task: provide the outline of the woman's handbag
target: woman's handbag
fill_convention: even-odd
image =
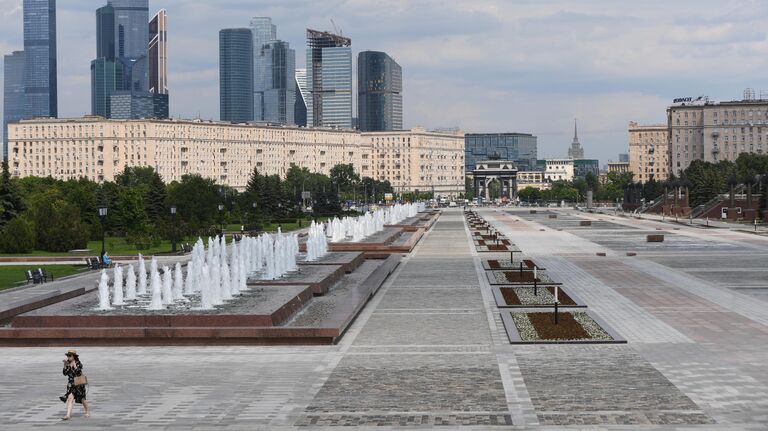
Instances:
[[[88,383],[88,381],[86,375],[82,374],[84,375],[77,376],[74,378],[74,382],[73,382],[75,386],[80,386],[89,384]]]

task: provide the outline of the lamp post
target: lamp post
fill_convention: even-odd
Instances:
[[[224,227],[223,212],[224,206],[223,204],[219,204],[218,207],[219,212],[220,224],[221,228],[220,233],[223,237],[224,234]]]
[[[176,218],[177,208],[175,205],[170,207],[170,212],[173,220],[172,235],[172,252],[176,252],[177,248],[176,239]]]
[[[106,254],[105,245],[105,223],[108,212],[108,208],[104,206],[98,208],[98,212],[102,228],[102,247],[100,255],[103,263],[104,254]]]

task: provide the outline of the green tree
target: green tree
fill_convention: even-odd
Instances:
[[[2,161],[2,175],[0,179],[0,226],[4,225],[13,219],[22,212],[24,208],[22,200],[15,186],[12,182],[10,174],[7,160]]]
[[[145,205],[146,215],[150,222],[155,223],[168,216],[166,209],[166,187],[160,175],[156,173],[151,177],[151,181],[144,200]]]
[[[528,186],[522,189],[518,192],[518,196],[521,201],[531,202],[535,202],[541,199],[542,194],[540,190],[536,188]]]
[[[356,173],[352,164],[339,164],[330,169],[330,180],[338,186],[340,192],[349,192],[354,184],[358,183],[360,179],[359,175]]]
[[[88,231],[80,220],[79,209],[73,204],[65,200],[56,192],[50,192],[37,198],[32,204],[29,210],[31,218],[35,226],[36,242],[36,247],[41,250],[56,252],[63,252],[75,249],[81,249],[86,247],[88,238]]]
[[[34,250],[35,242],[35,235],[33,225],[24,216],[20,216],[13,219],[6,224],[2,232],[2,239],[0,247],[4,253],[28,253]]]

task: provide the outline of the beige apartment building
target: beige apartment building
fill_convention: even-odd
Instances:
[[[464,191],[464,168],[465,146],[463,133],[428,132],[420,127],[407,131],[366,132],[361,134],[363,148],[369,148],[372,161],[373,179],[388,180],[396,192],[402,192],[418,190],[426,192],[434,191],[437,195],[454,196]]]
[[[625,162],[609,161],[607,165],[608,167],[608,172],[615,172],[621,174],[630,172],[630,162]]]
[[[724,160],[734,161],[741,153],[753,153],[764,154],[768,149],[768,100],[745,100],[715,103],[704,99],[703,101],[685,102],[676,104],[667,108],[668,124],[668,141],[671,172],[678,176],[694,160],[702,160],[715,163]]]
[[[667,125],[640,125],[635,122],[630,122],[628,127],[629,141],[629,171],[634,174],[634,180],[641,183],[645,183],[651,180],[660,181],[665,181],[669,177],[668,132]]]
[[[431,133],[419,128],[410,131],[361,133],[356,131],[335,129],[245,125],[196,120],[108,120],[98,116],[70,119],[38,119],[9,124],[9,160],[12,176],[49,176],[61,180],[84,177],[96,181],[111,181],[127,166],[153,166],[166,182],[180,180],[184,174],[198,174],[239,189],[244,189],[254,166],[267,175],[277,174],[284,176],[291,165],[306,167],[311,171],[327,174],[335,164],[350,163],[363,176],[390,181],[398,191],[427,190],[434,186],[437,193],[454,194],[464,190],[464,134]]]

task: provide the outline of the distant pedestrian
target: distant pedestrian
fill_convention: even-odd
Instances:
[[[83,405],[86,418],[90,417],[89,407],[86,398],[86,387],[87,381],[83,372],[83,366],[75,349],[69,349],[66,354],[66,359],[63,360],[63,375],[68,377],[67,391],[64,396],[59,397],[61,401],[66,403],[66,415],[61,420],[70,420],[73,407],[75,402]]]

